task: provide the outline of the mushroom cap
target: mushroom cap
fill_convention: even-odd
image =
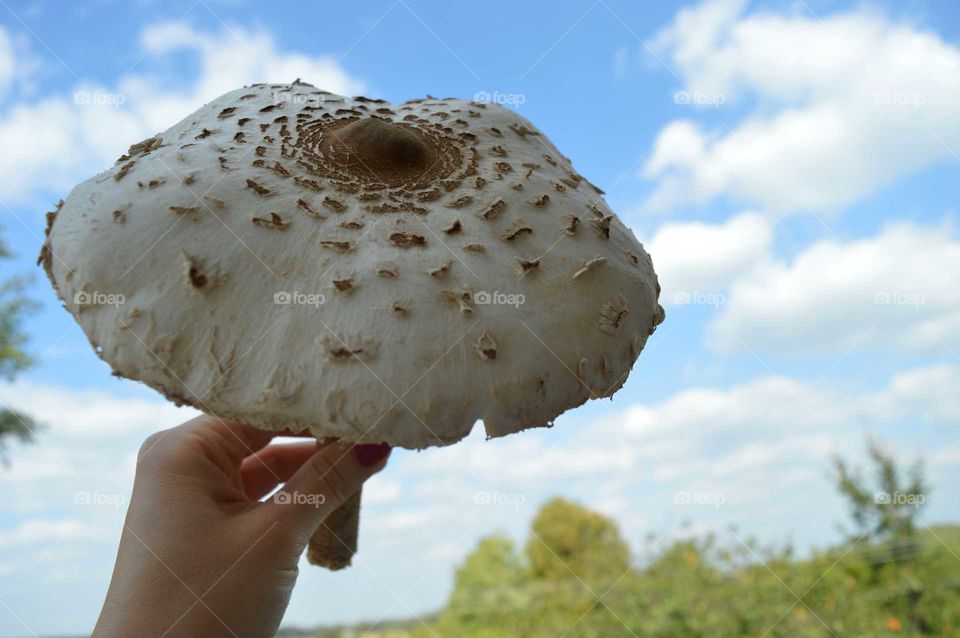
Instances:
[[[50,216],[40,260],[63,301],[114,374],[143,382],[174,401],[270,430],[310,429],[315,435],[417,448],[457,442],[481,419],[489,437],[550,424],[561,413],[592,398],[609,396],[621,386],[649,336],[664,317],[652,261],[631,231],[611,211],[596,188],[528,120],[498,105],[451,99],[416,99],[396,106],[381,100],[336,96],[300,82],[255,85],[224,94],[162,133],[131,147],[110,169],[78,185]]]

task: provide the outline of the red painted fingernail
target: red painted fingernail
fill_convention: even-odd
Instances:
[[[378,444],[363,444],[355,445],[354,449],[357,459],[361,465],[368,467],[375,466],[389,454],[391,450],[391,446],[385,443]]]

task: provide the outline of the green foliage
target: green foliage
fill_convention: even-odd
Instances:
[[[534,580],[550,580],[575,578],[589,583],[611,581],[623,575],[629,569],[629,548],[620,535],[617,525],[608,518],[562,498],[555,498],[544,505],[532,522],[531,535],[526,547],[526,555],[529,563],[530,577]]]
[[[852,536],[856,538],[863,536],[878,540],[892,540],[904,543],[912,540],[916,527],[915,522],[925,502],[929,489],[925,482],[923,462],[919,460],[908,469],[905,477],[893,458],[874,440],[868,438],[867,443],[869,458],[873,466],[874,482],[872,487],[864,477],[862,468],[851,469],[845,459],[834,457],[835,481],[838,490],[848,503],[855,528]]]
[[[21,276],[8,279],[0,285],[0,378],[10,381],[15,375],[28,367],[31,361],[24,349],[26,337],[21,327],[27,313],[36,305],[23,294],[27,280]],[[3,454],[6,444],[12,439],[27,441],[32,440],[36,425],[29,416],[17,411],[0,407],[0,458],[7,459]],[[0,240],[0,259],[7,258],[10,254],[5,245]]]
[[[960,527],[944,526],[917,533],[918,550],[911,558],[875,564],[875,556],[887,554],[892,542],[862,542],[825,551],[804,560],[793,559],[791,548],[760,548],[753,540],[741,540],[734,532],[724,544],[715,537],[677,540],[662,550],[646,566],[630,568],[620,578],[593,589],[578,581],[556,577],[538,578],[530,565],[518,572],[510,541],[499,537],[485,539],[458,570],[452,599],[433,626],[412,631],[411,636],[459,636],[478,638],[570,636],[579,637],[731,638],[763,635],[772,638],[873,638],[893,636],[944,636],[960,634],[960,585],[956,556],[960,554]],[[575,551],[570,555],[573,562],[584,558]],[[491,560],[489,576],[484,576],[486,560]],[[507,580],[498,582],[494,574],[506,574]]]
[[[569,501],[557,498],[544,505],[531,525],[531,534],[522,557],[518,556],[510,539],[500,536],[485,537],[457,571],[453,594],[435,625],[437,634],[443,636],[469,636],[473,638],[490,638],[502,636],[559,636],[588,616],[591,622],[582,626],[583,636],[608,636],[619,624],[615,615],[599,600],[630,574],[629,550],[614,521]]]
[[[472,635],[483,636],[483,628],[491,624],[498,626],[509,620],[509,610],[524,607],[530,602],[522,585],[524,577],[520,560],[510,539],[504,536],[494,535],[480,540],[476,549],[456,571],[454,589],[446,611],[438,624],[439,628],[468,627]]]
[[[790,547],[762,547],[753,539],[742,539],[734,528],[723,542],[713,535],[676,540],[666,547],[644,546],[642,556],[651,557],[641,566],[630,566],[629,551],[614,521],[569,501],[557,498],[545,504],[534,519],[522,559],[517,557],[509,539],[497,536],[484,539],[458,570],[451,601],[431,628],[420,628],[410,635],[478,638],[567,636],[576,637],[729,638],[755,636],[774,638],[872,638],[894,636],[960,636],[960,527],[944,526],[918,531],[916,502],[908,512],[894,499],[877,499],[877,493],[922,495],[927,492],[921,463],[903,473],[877,443],[870,441],[869,452],[876,479],[875,490],[842,460],[835,460],[838,490],[851,505],[851,515],[861,534],[840,546],[798,561]]]

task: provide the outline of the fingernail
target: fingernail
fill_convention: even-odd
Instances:
[[[391,446],[385,443],[378,444],[363,444],[355,445],[354,449],[357,459],[361,465],[368,467],[375,466],[389,454],[391,450]]]

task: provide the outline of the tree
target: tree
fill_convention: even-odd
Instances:
[[[837,488],[847,501],[856,530],[855,537],[866,537],[873,540],[898,542],[911,540],[915,533],[915,522],[926,500],[928,489],[924,476],[924,466],[922,460],[918,460],[904,472],[896,463],[895,459],[883,449],[879,443],[868,437],[867,444],[869,459],[873,467],[874,478],[873,489],[865,478],[861,468],[851,468],[845,460],[838,456],[834,458],[835,480]]]
[[[466,609],[474,609],[479,606],[498,606],[503,602],[504,594],[521,583],[522,575],[522,566],[511,539],[502,535],[491,535],[480,540],[477,547],[456,571],[454,589],[450,603],[451,607],[462,607]]]
[[[630,565],[629,548],[621,536],[617,523],[603,515],[561,498],[555,498],[547,503],[540,509],[531,526],[531,537],[525,547],[532,579],[569,579],[574,577],[588,583],[597,582],[611,583],[628,571]]]
[[[477,547],[456,570],[453,590],[448,605],[437,623],[442,635],[496,636],[501,629],[516,626],[515,619],[522,618],[529,601],[522,582],[524,574],[521,561],[510,538],[502,535],[491,535],[480,540]]]
[[[26,313],[35,307],[35,303],[22,293],[28,280],[22,277],[12,277],[0,284],[0,378],[10,381],[20,372],[29,367],[32,361],[23,348],[27,337],[20,328]],[[31,441],[34,436],[36,425],[29,416],[13,409],[0,406],[0,457],[5,458],[3,454],[9,440]],[[0,239],[0,259],[10,258],[10,253]]]

